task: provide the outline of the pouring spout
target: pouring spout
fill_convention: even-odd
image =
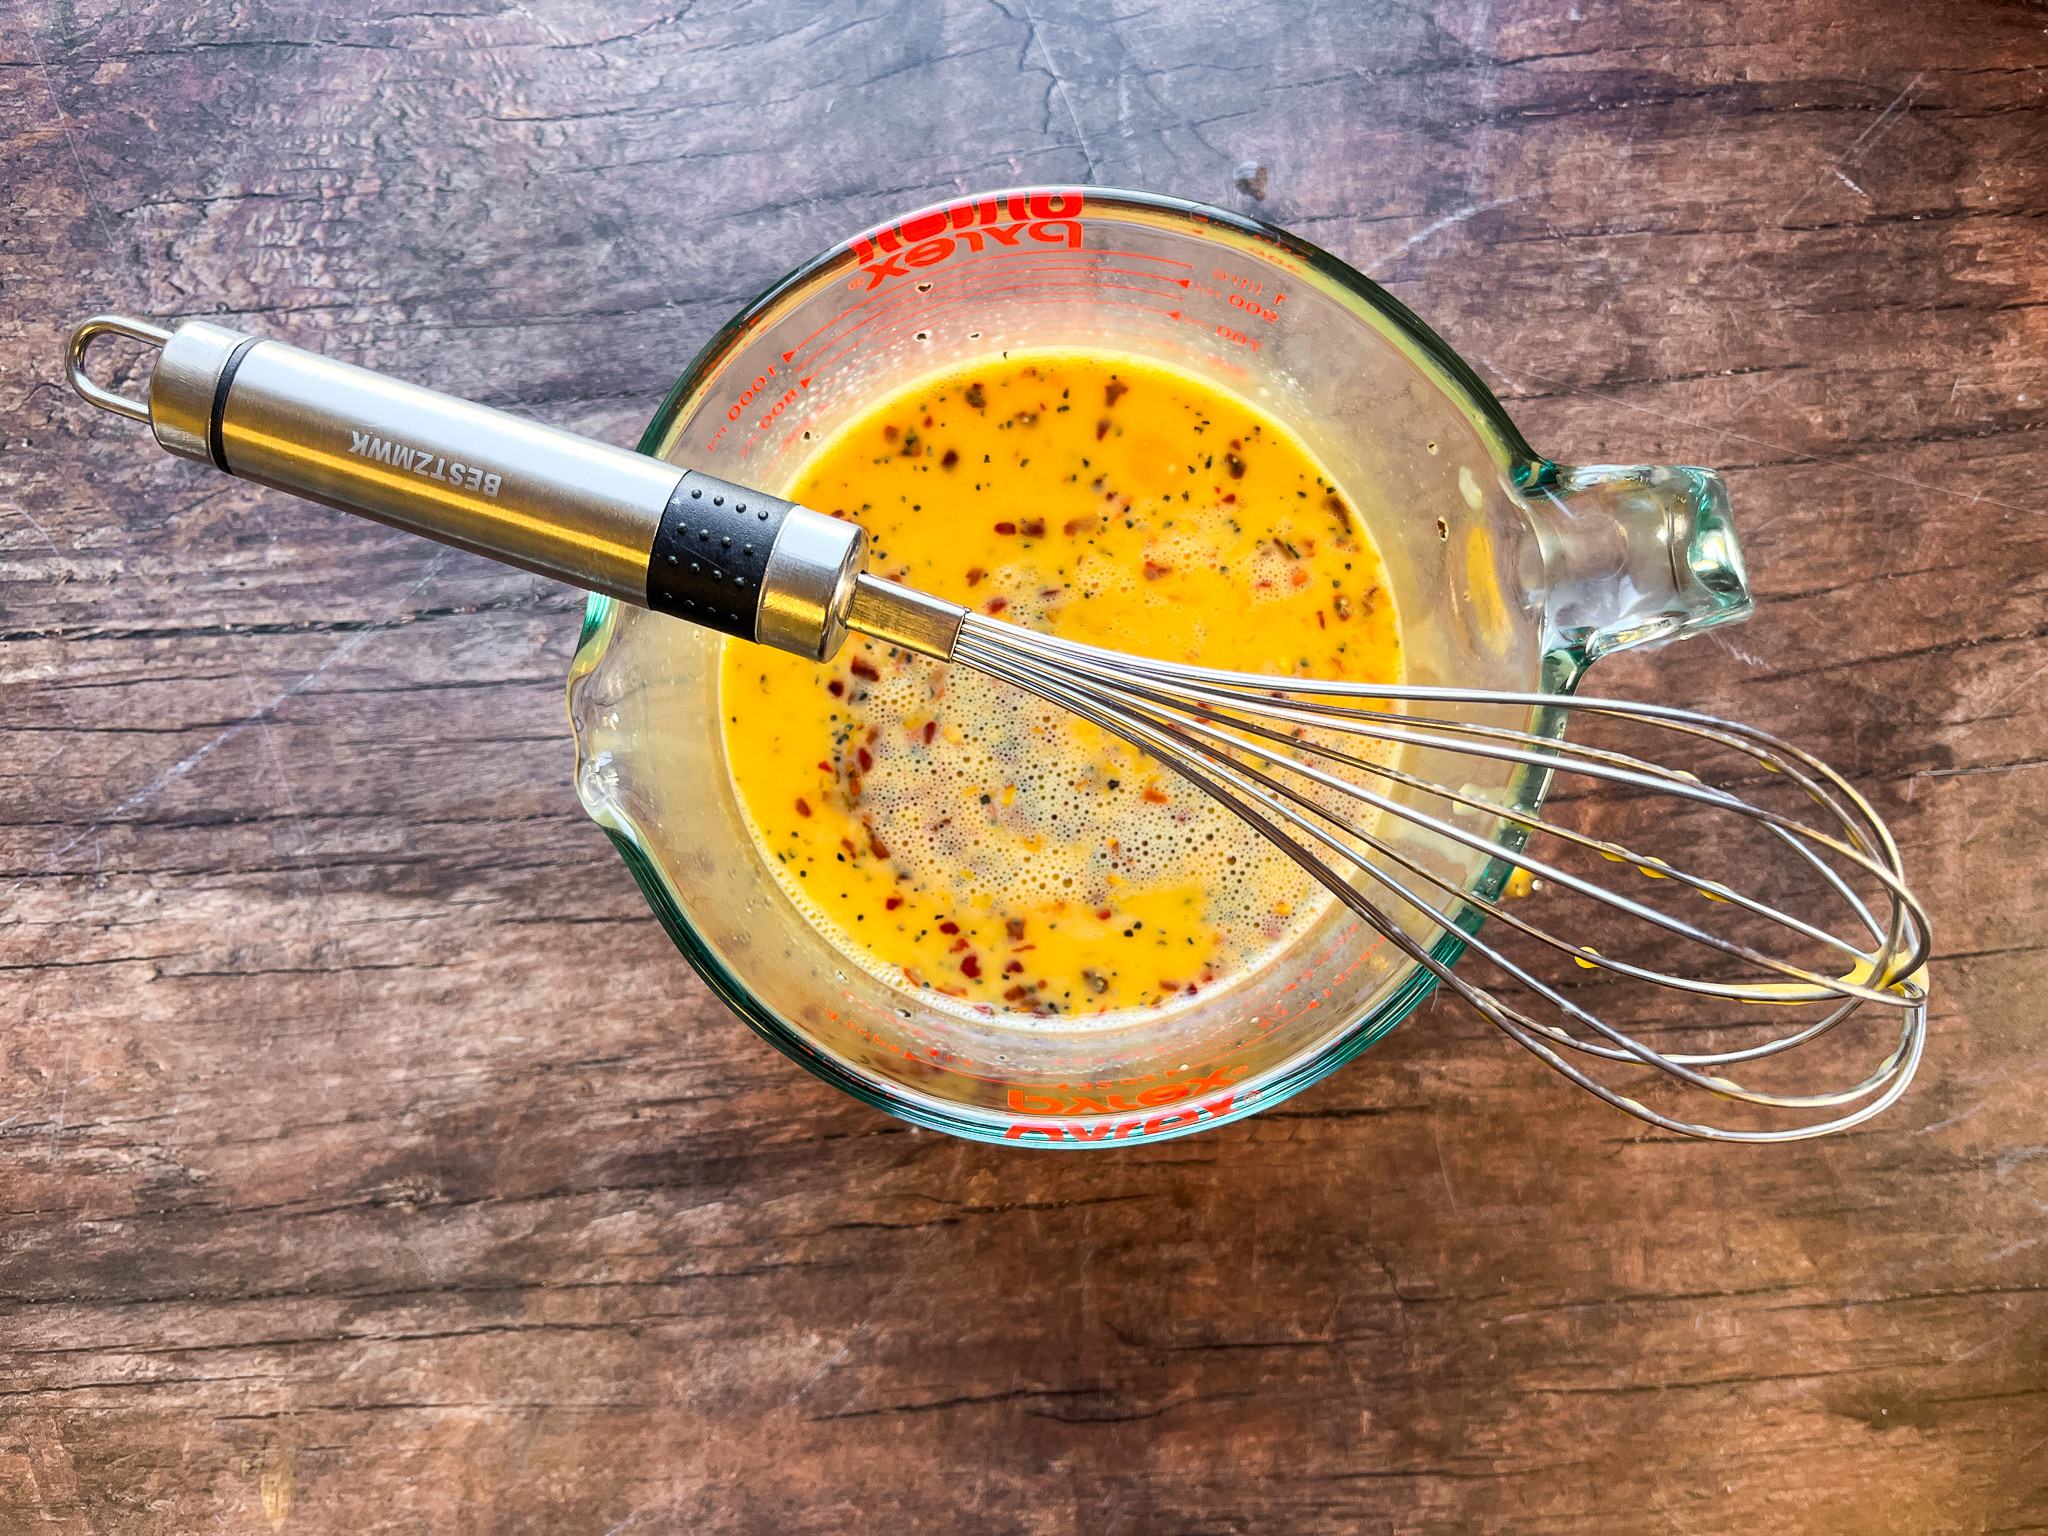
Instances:
[[[1723,479],[1713,470],[1695,467],[1605,466],[1548,466],[1523,492],[1541,553],[1547,649],[1568,651],[1584,664],[1621,649],[1657,646],[1716,625],[1743,621],[1755,611]]]

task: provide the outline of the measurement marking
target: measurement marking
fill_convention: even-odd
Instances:
[[[987,286],[990,280],[1044,274],[1058,275],[1067,273],[1130,276],[1143,280],[1178,284],[1184,281],[1159,277],[1149,273],[1066,262],[1039,268],[1007,270],[972,274],[956,285],[949,285],[901,305],[886,306],[863,318],[818,348],[816,352],[796,366],[813,378],[821,365],[817,360],[852,337],[855,332],[878,321],[892,318],[898,310],[909,309],[921,314],[927,314],[964,299],[1006,290]],[[1068,284],[1061,286],[1129,287],[1121,284]]]
[[[928,314],[976,299],[1012,290],[1028,292],[1067,288],[1079,289],[1092,293],[1121,291],[1143,294],[1148,297],[1171,297],[1150,289],[1124,284],[1097,284],[1076,282],[1060,284],[1016,284],[1005,287],[987,287],[949,296],[938,304],[921,307],[920,314]],[[850,334],[837,341],[837,350],[805,365],[809,369],[808,378],[814,379],[861,344],[864,339]],[[868,335],[878,341],[900,332],[905,322],[899,319],[893,322],[899,329],[895,334],[885,327]],[[1071,308],[1074,300],[1062,298],[1028,302],[1054,303]],[[1111,299],[1111,303],[1143,308],[1129,300]],[[1179,318],[1182,311],[1152,310]],[[890,318],[878,314],[861,323]]]
[[[1099,265],[1080,258],[1051,254],[1028,253],[1035,264],[1022,267],[1011,266],[999,271],[968,271],[949,269],[945,275],[952,280],[941,285],[925,280],[932,296],[993,278],[1014,276],[1020,273],[1099,273],[1128,276],[1175,285],[1185,289],[1192,284],[1193,279],[1178,279],[1144,271]],[[916,304],[926,295],[906,293],[898,284],[843,312],[782,355],[787,363],[812,340],[831,329],[855,310],[878,301],[899,301],[903,304]],[[874,313],[855,322],[856,327],[901,305],[884,302]],[[963,262],[960,269],[976,264]]]
[[[1026,275],[1072,273],[1117,275],[1174,284],[1186,290],[1192,282],[1129,269],[1105,267],[1077,259],[1046,256],[1035,258],[1042,264],[991,271],[959,273],[941,289],[935,285],[930,298],[935,302],[943,302],[939,295],[950,292],[954,295],[986,291],[976,286],[990,279]],[[847,327],[840,334],[823,343],[797,367],[815,372],[814,360],[842,342],[854,331],[903,308],[924,305],[926,296],[908,294],[899,285],[850,308],[783,355],[788,363],[810,340],[834,328],[856,309],[879,300],[891,300]]]
[[[1186,314],[1183,309],[1167,310],[1138,304],[1131,300],[1109,299],[1109,303],[1160,315],[1200,327],[1207,333],[1210,329],[1209,323]],[[1048,298],[1011,301],[1020,306],[1055,306],[1071,311],[1073,307],[1073,300],[1065,298]],[[860,342],[856,341],[819,363],[817,372],[822,373],[838,362]],[[1256,351],[1260,345],[1255,339],[1247,342]],[[882,336],[886,338],[890,333],[884,332]]]
[[[911,315],[930,315],[972,299],[1028,286],[1021,282],[1009,285],[1002,280],[1070,273],[1091,275],[1107,271],[1165,284],[1177,281],[1122,269],[1105,269],[1067,263],[1040,268],[1010,269],[970,274],[965,280],[934,291],[930,296],[920,295],[915,302],[885,306],[855,322],[839,335],[829,339],[793,368],[804,388],[835,359],[844,356],[849,344],[859,344],[860,333],[882,321],[882,328],[900,322],[907,310]],[[1069,283],[1059,286],[1108,289],[1132,287],[1120,284]],[[1134,290],[1153,294],[1149,287]],[[1158,297],[1175,297],[1169,293],[1157,293]]]
[[[1084,251],[1078,255],[1057,256],[1055,252],[1024,249],[988,252],[922,270],[949,276],[959,275],[969,268],[995,261],[1054,260],[1083,265],[1087,257],[1096,256],[1151,260],[1192,270],[1190,263],[1144,253],[1109,249]],[[859,309],[871,304],[902,297],[901,284],[892,284],[839,312],[783,355],[783,362],[791,361],[796,353]],[[1189,279],[1161,278],[1187,287]]]
[[[1130,299],[1108,299],[1109,304],[1164,316],[1208,329],[1208,323],[1185,314],[1181,309],[1168,310],[1140,304]],[[1041,306],[1058,307],[1069,311],[1073,310],[1073,301],[1065,298],[1041,298],[1011,301],[1019,307],[1034,307]],[[899,333],[884,332],[879,335],[886,340]],[[1129,291],[1144,293],[1149,297],[1161,296],[1134,289]],[[843,352],[835,355],[831,361],[837,361]],[[1014,346],[1011,351],[1020,350]]]
[[[844,355],[848,343],[859,343],[861,331],[870,335],[902,320],[907,309],[910,315],[931,315],[970,300],[1037,285],[1047,276],[1073,275],[1090,277],[1110,269],[1063,265],[1031,269],[1010,269],[972,274],[960,283],[935,291],[930,297],[921,296],[915,305],[889,306],[875,312],[828,340],[798,366],[806,384],[833,360]],[[1177,294],[1123,284],[1105,284],[1082,281],[1056,285],[1065,288],[1108,290],[1121,289],[1149,293],[1162,298],[1178,298]],[[1142,281],[1169,282],[1174,281],[1115,268],[1115,275],[1130,275]],[[1003,281],[1012,278],[1031,278],[1033,283]]]
[[[840,311],[781,355],[786,365],[802,350],[871,305],[877,307],[828,340],[791,372],[804,389],[867,340],[882,344],[900,337],[912,321],[973,301],[1008,292],[1083,290],[1096,296],[1122,292],[1162,298],[1176,297],[1149,287],[1094,281],[1101,276],[1122,276],[1179,287],[1188,298],[1197,290],[1208,299],[1227,296],[1193,280],[1152,272],[1099,265],[1099,257],[1147,260],[1192,271],[1192,263],[1148,253],[1105,249],[1071,253],[1027,249],[986,252],[924,270],[951,281],[936,290],[931,276],[904,275],[926,285],[924,293],[909,292],[897,281]],[[1165,309],[1108,296],[1107,303],[1199,327],[1207,335],[1258,351],[1262,343],[1225,325],[1213,325],[1185,312],[1185,308]],[[790,391],[736,449],[726,440],[731,423],[719,427],[706,444],[706,452],[733,452],[744,461],[761,441],[761,433],[795,401]],[[1073,299],[1057,297],[1012,300],[1017,307],[1073,307]],[[1070,275],[1082,280],[1049,283],[1001,280]],[[1211,361],[1237,376],[1245,370],[1212,353]],[[1216,277],[1259,291],[1259,286],[1217,270]],[[793,439],[802,428],[802,421],[791,421],[787,435]],[[882,321],[865,339],[853,334]],[[746,401],[729,404],[729,413],[743,411]],[[973,271],[998,262],[1001,269]],[[758,382],[747,390],[759,394]],[[1276,292],[1274,304],[1286,301]]]

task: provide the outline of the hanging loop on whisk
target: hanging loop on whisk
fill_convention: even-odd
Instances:
[[[93,382],[85,368],[85,356],[93,342],[103,336],[120,336],[160,349],[171,340],[171,332],[150,323],[119,315],[103,314],[88,318],[72,331],[66,353],[66,373],[71,386],[85,399],[102,409],[130,419],[148,423],[152,419],[147,403],[129,398]]]

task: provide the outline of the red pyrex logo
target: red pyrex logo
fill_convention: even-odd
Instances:
[[[1008,1091],[1008,1107],[1016,1114],[1063,1115],[1087,1114],[1104,1117],[1085,1121],[1066,1120],[1059,1123],[1019,1123],[1006,1130],[1006,1139],[1070,1140],[1085,1142],[1142,1138],[1225,1118],[1232,1109],[1258,1098],[1258,1090],[1225,1093],[1217,1098],[1150,1117],[1118,1121],[1109,1117],[1120,1111],[1139,1111],[1183,1103],[1203,1092],[1227,1086],[1230,1081],[1247,1073],[1245,1065],[1219,1068],[1204,1079],[1142,1090],[1129,1102],[1121,1094],[1097,1092],[1079,1093],[1064,1089],[1034,1094],[1014,1087]]]
[[[978,254],[992,241],[995,247],[1030,248],[1024,241],[1079,250],[1083,241],[1079,217],[1086,202],[1082,191],[1074,189],[1047,192],[1007,194],[924,211],[875,233],[854,238],[850,246],[863,268],[847,285],[857,291],[871,291],[890,276],[910,276],[910,269],[934,266],[950,258],[961,244]]]

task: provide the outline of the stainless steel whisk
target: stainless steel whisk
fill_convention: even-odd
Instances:
[[[1122,736],[1213,796],[1321,882],[1358,917],[1545,1063],[1612,1105],[1664,1129],[1706,1139],[1757,1142],[1803,1139],[1845,1129],[1884,1111],[1907,1089],[1925,1047],[1928,920],[1905,884],[1897,844],[1869,804],[1828,765],[1765,732],[1682,709],[1615,699],[1285,679],[1173,665],[1098,650],[965,614],[948,658],[1052,701]],[[1358,752],[1358,742],[1438,749],[1515,765],[1537,776],[1573,775],[1671,798],[1762,827],[1832,894],[1869,938],[1860,944],[1718,880],[1512,805],[1431,782]],[[1823,1018],[1761,1043],[1719,1051],[1668,1054],[1613,1026],[1456,918],[1459,902],[1576,964],[1699,996],[1766,1005],[1839,1004]],[[1632,963],[1552,934],[1508,903],[1457,883],[1372,825],[1389,816],[1764,974],[1731,979],[1673,973]],[[1682,770],[1544,734],[1459,719],[1410,715],[1383,706],[1393,703],[1561,710],[1634,720],[1730,749],[1802,790],[1833,830],[1819,830]],[[1526,849],[1535,834],[1637,869],[1841,956],[1847,972],[1832,976],[1605,886]],[[1787,1052],[1829,1033],[1867,1002],[1899,1014],[1898,1043],[1863,1081],[1835,1091],[1786,1095],[1743,1086],[1720,1072]],[[1771,1110],[1846,1111],[1785,1128],[1733,1129],[1665,1114],[1610,1086],[1562,1053],[1655,1069],[1677,1083]],[[1562,1018],[1548,1023],[1473,982],[1397,920],[1401,909],[1461,941]],[[1498,820],[1506,840],[1425,808],[1430,799]],[[1877,891],[1877,913],[1844,874],[1860,874]],[[1368,878],[1367,890],[1343,874],[1343,865]]]
[[[1929,919],[1906,886],[1897,845],[1875,810],[1836,772],[1804,751],[1756,729],[1671,707],[1614,699],[1280,678],[1161,663],[1049,637],[865,574],[863,530],[763,493],[198,320],[171,330],[120,316],[94,316],[73,331],[66,366],[74,388],[98,407],[150,423],[161,446],[177,455],[664,613],[823,662],[855,631],[1018,687],[1112,732],[1207,792],[1323,885],[1369,928],[1554,1069],[1621,1110],[1671,1132],[1725,1141],[1778,1142],[1836,1132],[1876,1116],[1906,1091],[1925,1049]],[[1812,889],[1775,900],[1543,814],[1547,788],[1563,774],[1719,822],[1693,838],[1703,853],[1734,831],[1760,832]],[[1752,1045],[1668,1052],[1603,1019],[1562,979],[1541,973],[1542,958],[1737,1005],[1828,1007],[1824,1016]],[[1632,722],[1733,753],[1805,797],[1821,827],[1769,807],[1758,795],[1621,751],[1564,740],[1565,714]],[[1725,1072],[1812,1044],[1869,1004],[1897,1016],[1898,1040],[1863,1080],[1828,1092],[1788,1094],[1742,1085]],[[1503,892],[1531,884],[1556,903],[1575,897],[1705,954],[1701,971],[1669,971],[1558,936]],[[1768,1112],[1804,1112],[1798,1124],[1724,1127],[1655,1110],[1595,1074],[1628,1066]],[[100,387],[84,371],[87,349],[108,334],[162,348],[145,403]],[[1724,925],[1624,893],[1569,866],[1590,853],[1714,905]],[[1403,755],[1442,751],[1510,768],[1509,793],[1441,784],[1402,767]],[[1452,968],[1462,946],[1506,976],[1517,1002]],[[1835,904],[1842,922],[1824,927],[1808,903]],[[1504,711],[1529,716],[1535,730],[1496,723]]]

